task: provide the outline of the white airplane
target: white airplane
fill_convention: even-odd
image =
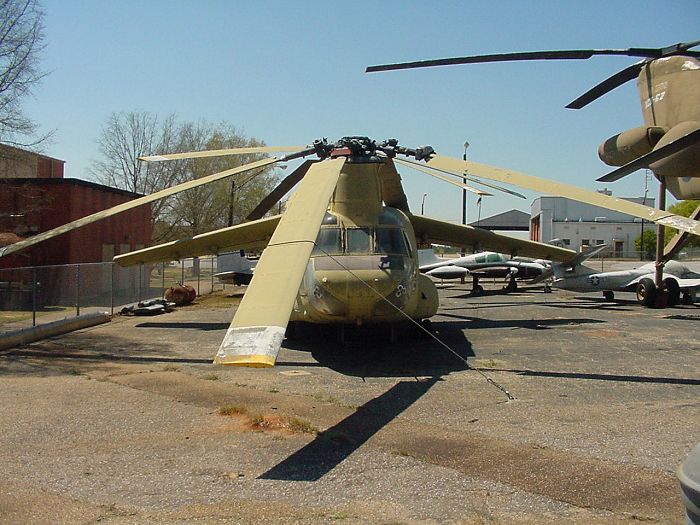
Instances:
[[[217,273],[214,275],[221,281],[228,284],[243,285],[249,284],[252,279],[253,273],[257,264],[257,260],[247,258],[244,251],[242,250],[236,252],[224,253],[218,255],[217,260]]]
[[[616,271],[599,272],[580,263],[599,252],[607,246],[601,245],[583,252],[573,260],[567,263],[559,263],[552,265],[555,287],[571,291],[584,292],[601,291],[606,300],[613,300],[615,291],[636,292],[637,299],[643,306],[654,306],[656,298],[656,289],[654,285],[655,263],[652,262],[633,269]],[[683,304],[692,304],[694,292],[700,288],[700,273],[694,272],[685,265],[676,261],[669,261],[665,266],[663,272],[663,279],[668,291],[668,305],[674,305],[680,302],[682,293]]]
[[[470,275],[473,281],[472,294],[479,294],[483,292],[483,288],[478,282],[480,277],[506,277],[508,282],[505,290],[512,291],[518,290],[516,279],[533,279],[541,276],[549,269],[551,262],[543,260],[536,260],[518,257],[510,258],[502,254],[493,252],[482,252],[458,258],[438,258],[432,248],[419,250],[418,254],[419,266],[420,271],[429,276],[440,279],[460,279]]]

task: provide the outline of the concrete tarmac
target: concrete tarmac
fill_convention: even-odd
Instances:
[[[675,470],[700,437],[700,306],[692,305],[663,310],[642,309],[631,294],[618,294],[619,300],[607,303],[597,294],[545,293],[537,286],[504,295],[496,283],[486,283],[486,296],[471,297],[468,284],[440,288],[441,308],[432,323],[436,340],[406,328],[394,344],[385,328],[346,329],[344,345],[331,328],[285,343],[274,369],[220,368],[210,364],[232,316],[236,298],[204,296],[197,304],[155,317],[116,317],[111,323],[0,353],[0,523],[255,523],[500,524],[523,523],[683,523],[683,510]]]

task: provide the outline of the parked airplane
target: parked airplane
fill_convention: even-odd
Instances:
[[[214,276],[224,283],[238,285],[248,285],[252,279],[253,273],[257,264],[257,260],[247,258],[243,249],[239,251],[219,254],[217,257],[217,272]]]
[[[568,263],[556,263],[551,266],[554,276],[554,286],[562,289],[581,292],[601,291],[606,300],[613,300],[615,291],[636,292],[637,299],[643,306],[651,306],[655,304],[655,296],[656,288],[654,282],[656,266],[654,262],[649,263],[633,269],[605,272],[600,272],[581,264],[586,259],[601,251],[606,245],[602,245],[581,253],[576,259]],[[693,293],[700,288],[700,273],[694,272],[685,265],[676,261],[670,261],[664,266],[663,281],[668,291],[668,302],[669,306],[678,304],[682,297],[684,305],[692,303]]]
[[[505,290],[512,291],[518,290],[516,279],[531,279],[541,276],[550,266],[550,262],[540,259],[536,260],[518,257],[510,258],[499,253],[491,252],[482,252],[457,258],[438,258],[432,248],[419,250],[419,270],[429,276],[441,279],[454,279],[463,278],[470,274],[473,283],[472,294],[479,294],[483,292],[483,288],[479,283],[479,277],[506,277],[508,282]]]

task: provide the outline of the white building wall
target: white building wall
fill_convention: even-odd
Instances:
[[[540,242],[548,242],[553,239],[560,239],[567,248],[579,250],[583,247],[606,243],[610,248],[610,252],[618,251],[624,256],[633,256],[636,252],[634,241],[641,235],[642,227],[641,219],[625,214],[561,197],[546,196],[535,199],[531,208],[531,218],[540,217]],[[652,223],[644,220],[644,229],[654,231],[657,227]],[[646,199],[645,205],[653,207],[655,199]],[[643,198],[631,198],[625,199],[642,204]]]

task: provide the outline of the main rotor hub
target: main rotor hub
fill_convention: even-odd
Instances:
[[[394,158],[398,154],[418,160],[429,160],[431,155],[435,153],[434,149],[430,146],[424,146],[413,149],[400,146],[397,139],[389,139],[379,143],[365,136],[346,136],[333,143],[329,143],[326,138],[316,140],[313,144],[313,151],[321,158],[347,156],[349,162],[383,162],[382,157]]]

